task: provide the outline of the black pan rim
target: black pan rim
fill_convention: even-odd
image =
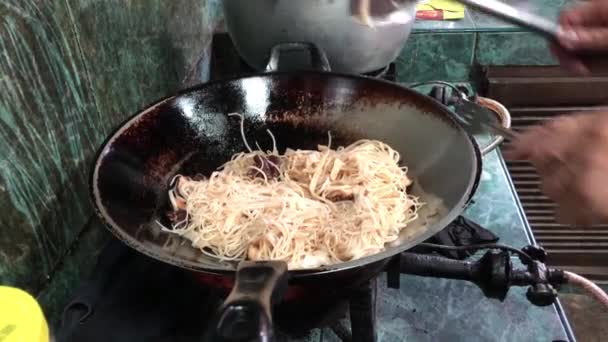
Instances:
[[[474,194],[479,182],[481,171],[481,153],[475,139],[462,128],[455,120],[452,112],[436,100],[426,95],[400,84],[368,76],[319,71],[302,71],[292,72],[283,71],[264,73],[255,73],[202,83],[178,91],[174,94],[162,98],[153,102],[134,113],[116,126],[96,151],[93,166],[90,170],[89,177],[89,194],[96,214],[111,233],[136,251],[160,261],[191,271],[214,274],[227,275],[234,274],[236,269],[202,267],[197,263],[169,258],[154,252],[144,246],[130,235],[126,234],[103,213],[97,202],[96,189],[96,174],[104,153],[108,147],[108,143],[116,137],[118,132],[125,128],[130,122],[157,106],[171,99],[187,95],[215,85],[249,78],[270,77],[307,77],[311,76],[337,78],[344,78],[357,81],[374,82],[397,88],[409,95],[425,102],[424,105],[432,106],[436,110],[445,114],[445,119],[467,137],[476,160],[473,166],[475,174],[469,182],[466,191],[453,209],[439,221],[432,225],[436,229],[429,229],[427,233],[421,235],[405,244],[390,247],[379,253],[354,260],[312,269],[296,270],[289,270],[290,278],[295,278],[322,275],[355,268],[374,263],[390,258],[407,250],[427,239],[440,230],[438,226],[445,227],[459,216],[465,208]]]

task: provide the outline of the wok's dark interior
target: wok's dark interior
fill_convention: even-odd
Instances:
[[[164,221],[168,209],[167,192],[169,182],[176,173],[191,175],[211,173],[237,152],[245,150],[238,117],[228,117],[229,113],[238,112],[245,116],[245,135],[253,148],[256,142],[264,149],[271,149],[272,141],[266,130],[273,131],[280,152],[287,147],[309,149],[327,143],[330,130],[333,148],[363,138],[379,139],[397,149],[419,185],[424,189],[423,201],[427,193],[441,200],[444,209],[424,223],[425,229],[414,230],[404,236],[410,245],[386,250],[384,256],[360,259],[363,263],[376,261],[400,251],[430,236],[458,215],[474,188],[479,168],[478,151],[467,135],[449,116],[449,112],[430,99],[397,85],[356,76],[339,76],[321,73],[285,74],[280,73],[205,84],[164,100],[137,114],[118,129],[101,149],[93,171],[92,188],[96,208],[115,235],[133,247],[149,255],[182,267],[198,270],[234,270],[234,264],[220,262],[204,255],[177,236],[162,232],[156,220]]]

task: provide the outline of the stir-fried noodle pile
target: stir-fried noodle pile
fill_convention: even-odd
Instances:
[[[406,174],[407,169],[399,166],[400,154],[383,142],[372,140],[360,140],[348,146],[331,149],[331,136],[328,146],[319,146],[317,150],[287,150],[280,156],[274,143],[272,151],[251,150],[243,134],[243,138],[249,151],[237,154],[219,170],[206,177],[188,177],[179,175],[175,177],[169,195],[173,207],[171,232],[184,236],[204,253],[225,260],[249,259],[254,260],[284,260],[290,269],[312,268],[360,258],[381,251],[387,243],[395,240],[406,225],[417,218],[417,211],[420,205],[416,197],[406,194],[406,188],[412,183]]]

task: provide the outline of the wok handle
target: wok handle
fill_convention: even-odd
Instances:
[[[505,138],[510,139],[512,138],[511,133],[511,116],[509,110],[505,106],[498,102],[494,100],[488,98],[477,96],[475,102],[479,105],[488,109],[492,112],[496,114],[499,118],[500,128],[505,131],[504,135],[498,134],[500,135],[495,136],[491,143],[484,147],[481,152],[483,156],[495,149],[503,142]]]
[[[264,342],[273,341],[272,305],[281,298],[287,286],[287,264],[280,261],[267,261],[261,262],[243,261],[239,263],[236,275],[235,285],[221,307],[213,328],[213,336],[210,337],[209,341],[257,341]]]
[[[271,50],[270,57],[266,66],[266,72],[271,72],[278,71],[280,58],[282,52],[295,51],[307,51],[310,55],[313,68],[323,71],[331,71],[331,68],[325,52],[315,44],[308,42],[290,42],[288,43],[280,43],[274,46]]]

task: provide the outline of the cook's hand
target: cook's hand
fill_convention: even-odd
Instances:
[[[543,192],[558,204],[557,219],[566,223],[585,224],[608,223],[608,112],[598,112],[590,114],[579,114],[560,117],[545,124],[528,129],[513,143],[507,156],[513,159],[530,161],[536,169],[541,179]]]
[[[608,56],[608,1],[602,0],[590,0],[569,9],[563,11],[560,17],[560,23],[563,29],[560,39],[560,43],[564,49],[553,46],[552,50],[562,66],[572,71],[583,75],[591,73],[590,66],[583,61],[574,57],[575,55],[583,53],[592,55],[599,54]],[[606,68],[602,67],[604,69],[608,69],[608,57],[606,61]],[[601,64],[605,63],[601,60]]]
[[[405,0],[351,0],[350,2],[351,12],[359,21],[365,25],[372,27],[374,26],[374,18],[378,17],[386,19],[389,14],[399,9],[403,6],[410,6]]]

